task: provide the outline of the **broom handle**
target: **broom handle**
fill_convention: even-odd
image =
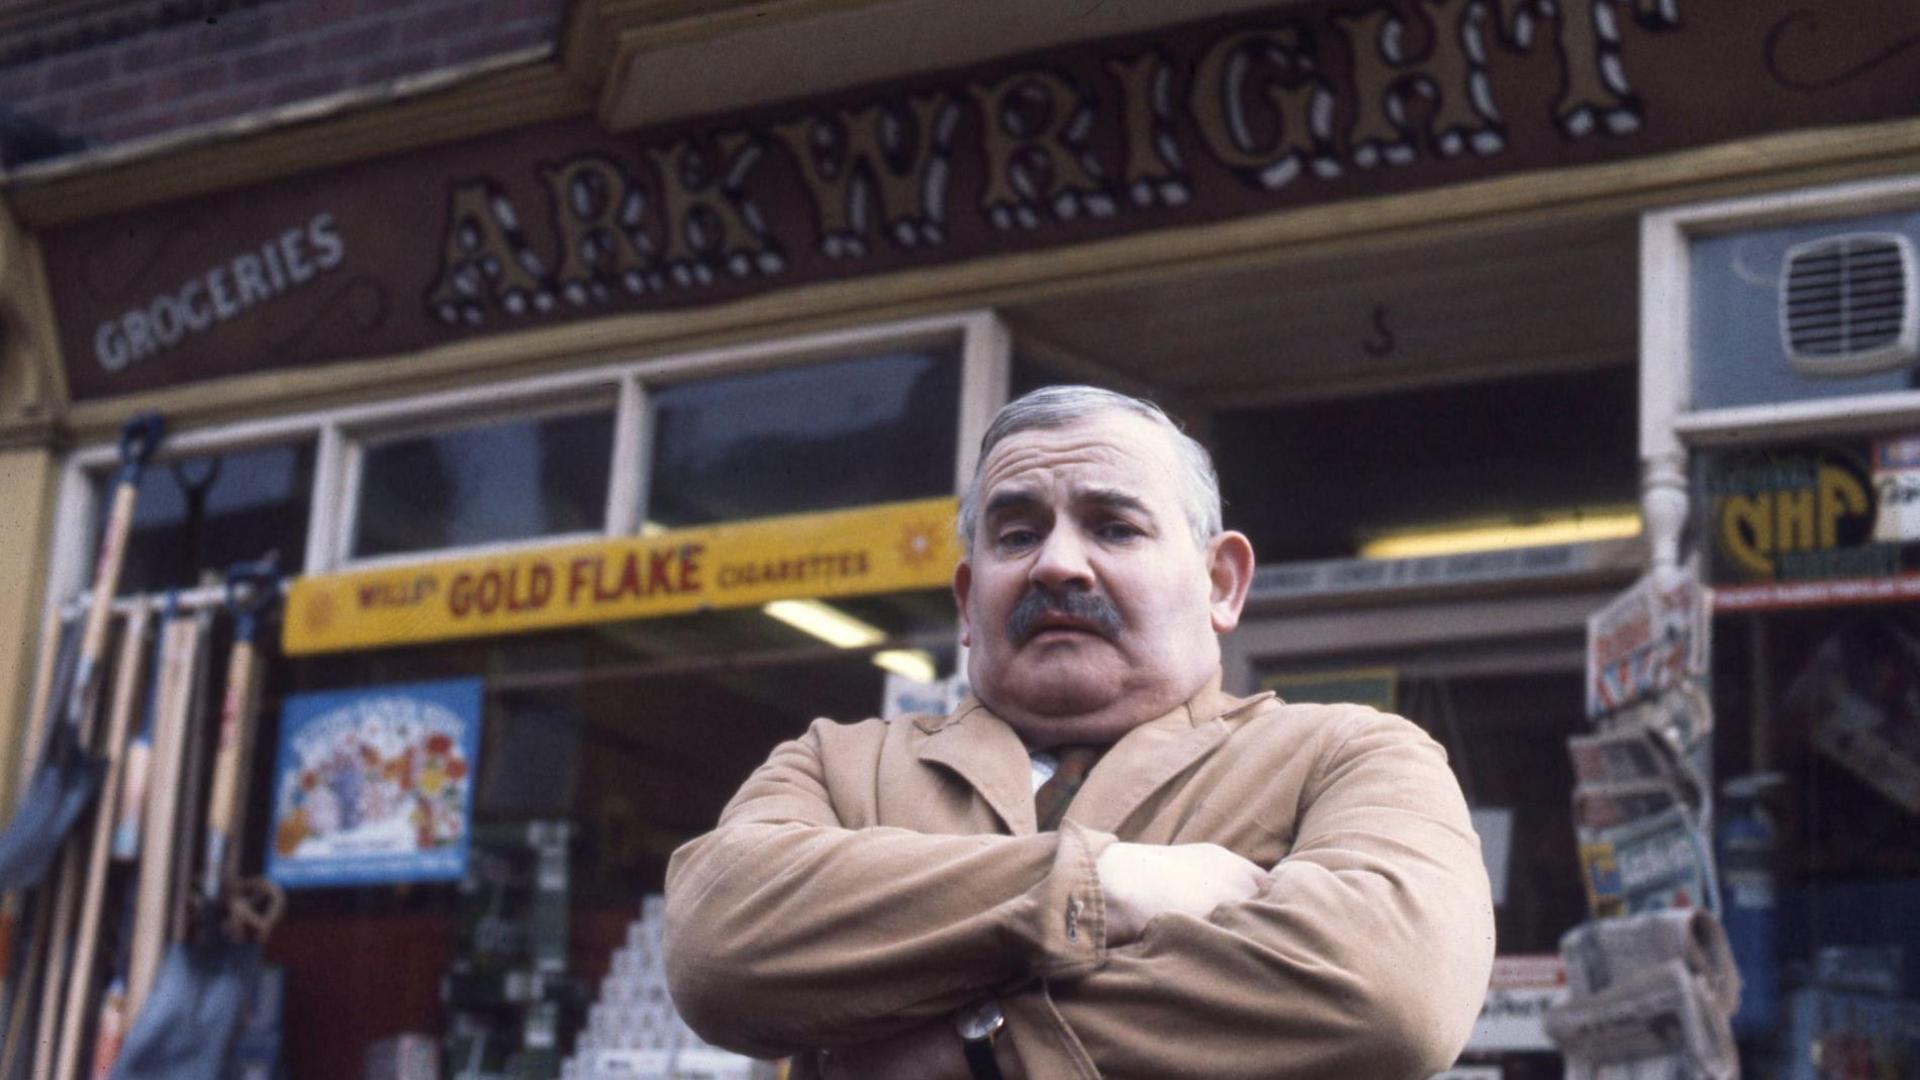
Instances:
[[[148,805],[143,819],[133,941],[129,963],[128,1014],[136,1016],[156,978],[163,949],[168,939],[177,852],[175,838],[184,787],[183,760],[188,751],[187,736],[197,654],[201,642],[197,618],[177,618],[169,621],[156,726],[152,782],[148,789]]]
[[[87,1007],[93,995],[108,863],[122,771],[126,763],[125,746],[132,719],[141,698],[141,679],[150,613],[149,605],[139,604],[128,618],[118,656],[108,729],[104,749],[110,763],[94,812],[92,832],[87,852],[78,920],[79,939],[76,943],[66,990],[54,1074],[56,1080],[75,1080]]]

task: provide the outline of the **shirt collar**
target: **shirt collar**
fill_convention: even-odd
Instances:
[[[1216,718],[1229,717],[1274,696],[1271,690],[1244,699],[1221,691],[1222,671],[1217,667],[1194,695],[1168,712],[1138,725],[1135,730],[1142,728],[1175,729],[1197,727]],[[975,713],[1001,719],[973,694],[969,694],[946,716],[922,715],[914,721],[922,730],[930,734],[951,725],[961,723]]]

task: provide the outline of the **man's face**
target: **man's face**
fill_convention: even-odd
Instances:
[[[1113,411],[1070,426],[1019,432],[994,447],[982,471],[979,518],[972,553],[957,569],[955,584],[974,691],[1034,745],[1109,739],[1176,706],[1197,691],[1219,665],[1218,635],[1235,626],[1252,568],[1252,552],[1243,535],[1229,533],[1197,545],[1180,498],[1180,464],[1168,433],[1144,418]]]

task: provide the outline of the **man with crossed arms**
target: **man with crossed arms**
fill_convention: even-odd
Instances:
[[[1150,403],[1083,386],[1041,389],[1003,408],[989,430],[958,520],[966,552],[953,577],[974,694],[952,714],[843,725],[824,720],[774,751],[728,804],[715,830],[675,852],[667,877],[667,969],[672,996],[689,1024],[711,1042],[760,1057],[794,1056],[796,1078],[1318,1078],[1416,1080],[1449,1066],[1464,1043],[1486,990],[1495,938],[1488,882],[1462,795],[1439,746],[1409,722],[1359,706],[1297,705],[1221,693],[1219,636],[1236,627],[1255,567],[1248,538],[1222,527],[1217,480],[1207,454]]]

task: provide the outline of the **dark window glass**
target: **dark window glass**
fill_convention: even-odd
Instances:
[[[1622,368],[1435,388],[1394,395],[1324,401],[1270,410],[1219,413],[1213,420],[1214,452],[1221,478],[1228,526],[1248,532],[1262,562],[1353,557],[1372,535],[1415,526],[1515,521],[1596,508],[1632,507],[1637,501],[1637,383],[1634,368]]]
[[[491,985],[513,985],[535,963],[522,955],[556,936],[565,942],[564,968],[541,967],[550,999],[568,1003],[551,1022],[556,1053],[571,1054],[588,1011],[647,894],[660,893],[672,850],[713,827],[725,802],[779,742],[802,735],[816,716],[855,721],[880,714],[887,674],[874,660],[884,650],[918,650],[944,675],[953,671],[955,608],[945,589],[826,601],[874,630],[876,639],[862,648],[835,648],[754,607],[401,649],[295,658],[269,668],[254,776],[270,777],[287,693],[483,675],[486,691],[480,752],[473,764],[475,817],[469,881],[489,892],[453,884],[289,890],[287,911],[265,948],[303,995],[303,1020],[287,1025],[284,1058],[312,1067],[312,1076],[357,1076],[368,1047],[397,1030],[446,1033],[477,1010],[470,1000]],[[487,837],[524,835],[533,822],[564,823],[573,835],[565,863],[540,878],[542,893],[524,885],[532,874],[500,875]],[[266,812],[251,815],[242,869],[258,873],[271,826]],[[487,1015],[517,1022],[533,1004],[495,1001]],[[501,1055],[521,1045],[525,1024],[502,1033]],[[504,894],[501,908],[476,912],[476,901]],[[475,959],[477,937],[491,941],[484,964]],[[442,997],[448,985],[461,991],[458,1002]],[[545,902],[545,918],[528,914]]]
[[[1851,1053],[1861,1075],[1913,1076],[1912,1044],[1877,1033],[1913,1028],[1920,977],[1920,830],[1915,829],[1920,773],[1920,615],[1910,603],[1719,614],[1712,629],[1716,804],[1723,911],[1743,983],[1742,1006],[1733,1023],[1750,1075],[1766,1075],[1762,1063],[1805,1061],[1823,1045]]]
[[[958,404],[959,363],[950,352],[893,354],[670,386],[653,391],[653,456],[647,520],[670,527],[932,497],[952,492]]]
[[[1552,953],[1562,935],[1587,917],[1569,803],[1574,782],[1565,739],[1586,729],[1580,676],[1577,672],[1464,674],[1489,662],[1458,650],[1451,665],[1444,662],[1447,650],[1423,650],[1423,658],[1399,654],[1342,657],[1336,668],[1269,669],[1263,674],[1298,678],[1328,671],[1379,679],[1383,671],[1393,674],[1388,706],[1418,724],[1447,750],[1448,760],[1477,819],[1476,827],[1488,830],[1483,851],[1497,862],[1502,835],[1505,839],[1505,881],[1495,882],[1498,951],[1503,954]],[[1296,695],[1283,686],[1279,691],[1291,700],[1362,700],[1342,693]],[[1579,641],[1533,642],[1543,650],[1552,645],[1577,653]],[[1393,670],[1399,662],[1412,662],[1413,668]]]
[[[363,458],[358,512],[352,555],[366,557],[603,530],[612,453],[614,415],[611,411],[508,422],[383,441],[368,447]]]
[[[283,574],[303,571],[311,500],[314,448],[311,442],[259,448],[151,464],[143,473],[119,591],[125,593],[196,587],[204,571],[223,571],[235,562],[255,560],[277,550]],[[113,477],[109,472],[96,481],[100,502],[95,535],[106,520]]]

